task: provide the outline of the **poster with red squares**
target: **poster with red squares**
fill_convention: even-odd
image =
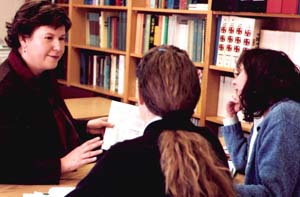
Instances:
[[[262,26],[262,20],[260,19],[251,18],[234,16],[222,16],[219,35],[218,44],[217,60],[216,62],[217,66],[222,66],[226,67],[235,68],[236,62],[238,58],[244,49],[252,48],[258,46],[259,42],[259,33]]]

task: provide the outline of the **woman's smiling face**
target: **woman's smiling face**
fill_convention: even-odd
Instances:
[[[56,29],[50,26],[41,26],[35,29],[30,37],[22,36],[21,35],[19,39],[21,44],[20,52],[23,58],[34,75],[38,75],[46,70],[50,70],[55,69],[58,63],[64,52],[65,48],[65,38],[66,36],[65,27],[63,26],[56,28]]]

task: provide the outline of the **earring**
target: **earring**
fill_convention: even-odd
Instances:
[[[23,49],[23,53],[27,53],[27,47],[24,47]]]

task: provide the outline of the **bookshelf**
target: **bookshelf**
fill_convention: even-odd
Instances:
[[[185,16],[204,18],[206,22],[205,33],[205,42],[202,62],[195,62],[195,66],[202,70],[203,74],[201,85],[201,99],[197,107],[194,117],[199,119],[199,124],[202,126],[206,125],[217,129],[222,123],[222,118],[217,116],[220,76],[226,75],[231,77],[234,69],[214,65],[213,62],[215,50],[215,37],[217,30],[216,24],[218,16],[224,15],[233,16],[250,17],[262,19],[266,21],[264,29],[291,31],[300,32],[300,15],[292,14],[277,14],[250,12],[238,12],[216,11],[212,10],[212,2],[215,0],[208,0],[208,10],[200,11],[195,10],[177,9],[149,8],[147,5],[147,0],[127,0],[127,6],[89,5],[84,4],[84,0],[70,0],[69,3],[59,3],[59,5],[67,9],[73,25],[69,33],[67,49],[68,56],[67,59],[66,80],[59,80],[66,85],[75,87],[101,94],[126,103],[136,103],[136,83],[135,68],[143,53],[135,53],[136,32],[138,28],[142,28],[136,26],[138,13],[148,14],[167,15],[169,16],[175,14]],[[123,55],[125,58],[125,65],[123,86],[124,90],[122,94],[101,87],[83,84],[80,83],[80,50],[87,50],[99,53],[118,55]],[[122,12],[126,13],[126,46],[123,50],[87,45],[86,40],[87,35],[86,28],[86,14],[91,11],[96,12],[113,12],[117,13]],[[249,132],[252,124],[244,123],[242,124],[244,131]]]

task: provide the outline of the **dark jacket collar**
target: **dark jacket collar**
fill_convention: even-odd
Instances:
[[[53,85],[56,84],[56,80],[53,71],[47,71],[43,72],[40,76],[35,76],[30,70],[18,51],[18,50],[13,49],[9,54],[8,59],[9,65],[10,63],[11,68],[20,78],[22,82],[28,89],[29,90],[33,91],[33,93],[39,95],[43,95],[47,97],[49,97],[49,95],[55,95],[53,92],[55,88]]]
[[[12,68],[17,74],[18,75],[24,80],[29,81],[27,80],[32,80],[35,78],[36,78],[33,73],[32,73],[23,59],[20,54],[17,50],[14,49],[9,53],[8,60]]]

